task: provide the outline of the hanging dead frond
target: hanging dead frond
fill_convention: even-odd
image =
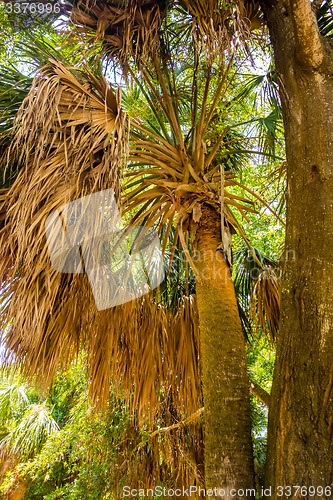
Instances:
[[[173,404],[186,416],[197,410],[202,402],[199,361],[199,330],[195,297],[184,297],[179,305],[178,313],[174,316],[163,306],[152,301],[149,296],[144,297],[117,307],[104,313],[112,327],[104,337],[103,359],[99,357],[100,350],[92,346],[94,353],[94,366],[101,366],[99,377],[94,377],[97,381],[107,369],[104,363],[110,362],[110,377],[115,388],[120,392],[136,411],[139,416],[147,416],[152,421],[162,400],[172,395]],[[101,389],[95,384],[95,400],[101,393]]]
[[[220,54],[233,43],[240,39],[246,46],[246,41],[249,37],[251,31],[260,28],[263,22],[263,18],[259,2],[255,0],[238,0],[230,2],[226,2],[219,0],[181,0],[180,2],[192,17],[193,23],[193,33],[196,40],[200,39],[201,45],[205,48],[207,55],[210,60],[214,60],[217,54]]]
[[[194,38],[197,44],[201,44],[205,49],[206,54],[210,60],[214,60],[217,55],[223,53],[231,42],[230,21],[230,17],[232,13],[232,6],[228,3],[217,0],[180,0],[183,6],[192,17],[193,31]]]
[[[26,374],[40,373],[45,382],[49,382],[59,363],[60,357],[68,358],[79,345],[82,339],[80,335],[87,324],[92,328],[91,321],[97,312],[86,276],[62,274],[53,269],[48,252],[45,233],[45,220],[52,211],[59,209],[67,203],[88,194],[108,188],[118,192],[119,179],[118,170],[123,161],[127,135],[127,119],[120,107],[120,95],[114,93],[103,77],[99,81],[90,73],[67,68],[52,60],[48,65],[40,70],[28,95],[21,107],[15,123],[15,135],[8,158],[22,167],[12,187],[1,195],[2,211],[7,213],[0,235],[1,247],[0,276],[3,293],[1,324],[6,333],[4,341],[8,358],[24,363],[24,370]],[[104,331],[96,329],[94,335],[104,335]]]
[[[89,37],[91,43],[101,42],[103,53],[108,57],[116,57],[122,64],[126,64],[129,59],[145,58],[156,50],[156,44],[158,37],[158,32],[165,12],[165,3],[157,0],[74,0],[71,9],[71,20],[76,27],[76,31]]]
[[[266,266],[260,273],[253,287],[250,304],[250,314],[255,324],[259,325],[264,332],[268,330],[272,343],[276,336],[279,327],[281,292],[281,269],[277,268],[273,268],[270,266]]]
[[[261,28],[263,24],[263,15],[260,6],[260,2],[257,0],[238,0],[235,4],[235,8],[236,14],[237,24],[240,28],[240,32],[247,37],[249,36],[251,31]]]

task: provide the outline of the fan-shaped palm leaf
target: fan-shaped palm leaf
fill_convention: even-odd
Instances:
[[[37,453],[45,441],[52,433],[59,429],[58,425],[51,415],[48,409],[43,405],[36,405],[34,404],[29,406],[24,417],[18,425],[4,438],[0,442],[0,453],[4,456],[29,458]]]
[[[0,385],[0,419],[2,425],[6,423],[12,422],[16,415],[22,411],[29,403],[29,399],[26,388],[19,379],[13,382],[9,381],[5,382]]]

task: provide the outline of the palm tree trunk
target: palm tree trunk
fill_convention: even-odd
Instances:
[[[254,488],[254,474],[250,416],[249,391],[249,383],[247,371],[244,339],[230,270],[221,253],[217,249],[221,241],[221,220],[216,210],[208,206],[203,206],[201,220],[196,234],[197,248],[196,263],[199,274],[197,281],[197,299],[200,325],[205,415],[205,468],[206,488],[224,489],[226,498],[232,489],[244,489],[244,497],[239,491],[237,498],[252,496],[246,490]],[[220,498],[224,496],[222,491],[215,497]]]

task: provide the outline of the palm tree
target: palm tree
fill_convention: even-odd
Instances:
[[[26,374],[39,373],[47,382],[51,379],[61,359],[70,360],[85,340],[89,343],[91,395],[94,399],[106,400],[111,376],[126,388],[136,387],[135,403],[149,401],[152,409],[162,381],[170,379],[169,365],[174,367],[174,332],[183,332],[192,311],[175,316],[182,329],[170,328],[166,311],[147,298],[103,312],[96,311],[87,277],[78,275],[62,275],[51,268],[44,231],[45,220],[52,210],[92,192],[113,187],[124,215],[129,214],[132,223],[158,227],[163,243],[163,252],[167,252],[173,227],[170,264],[176,248],[180,245],[196,277],[196,292],[200,329],[201,359],[205,409],[205,474],[207,487],[221,487],[227,492],[232,488],[250,488],[254,485],[249,400],[249,383],[246,366],[244,339],[230,269],[231,231],[243,231],[231,209],[235,208],[246,218],[246,211],[253,211],[250,201],[227,189],[241,186],[228,166],[230,158],[239,152],[239,142],[231,135],[226,116],[217,137],[213,142],[215,113],[219,104],[226,96],[235,73],[234,64],[240,57],[229,39],[236,28],[230,22],[230,10],[216,12],[212,1],[206,14],[214,21],[204,24],[198,13],[199,3],[180,4],[177,13],[190,29],[180,30],[170,24],[171,16],[155,2],[133,2],[128,5],[100,2],[87,3],[73,6],[73,20],[99,35],[104,53],[116,56],[124,68],[129,85],[136,85],[142,96],[142,106],[149,114],[131,110],[129,95],[125,96],[125,107],[131,116],[130,123],[121,106],[121,93],[113,91],[98,67],[93,71],[80,69],[52,60],[39,71],[17,115],[6,167],[14,179],[3,194],[2,211],[7,215],[1,234],[1,280],[4,284],[5,301],[2,313],[3,325],[8,325],[5,342],[9,358],[22,364]],[[179,356],[173,374],[181,373],[182,393],[191,393]],[[128,164],[121,196],[119,186],[119,172],[124,169],[125,159]],[[198,352],[193,352],[186,366],[196,372]],[[198,394],[187,396],[188,410],[198,404]],[[183,56],[177,56],[171,48],[178,36],[177,47],[183,49]],[[180,354],[188,355],[185,335]],[[136,352],[127,348],[130,341],[135,342]],[[151,352],[159,353],[151,364]],[[129,359],[129,352],[135,353],[135,359]]]

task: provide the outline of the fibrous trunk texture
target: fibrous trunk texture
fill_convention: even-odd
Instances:
[[[333,346],[333,122],[333,56],[332,43],[320,37],[317,25],[309,0],[275,1],[262,1],[274,49],[284,116],[287,164],[288,194],[286,248],[281,307],[281,322],[270,408],[268,434],[267,487],[272,487],[271,499],[287,498],[289,491],[278,487],[291,486],[293,498],[330,498],[329,488],[333,482],[332,438],[333,424],[333,366],[332,362]],[[296,485],[307,487],[296,492]]]
[[[203,205],[199,227],[196,234],[197,244],[196,265],[200,275],[197,281],[197,300],[200,326],[205,414],[205,480],[207,488],[224,490],[226,499],[232,489],[241,489],[248,490],[254,487],[253,457],[251,435],[249,392],[249,383],[247,371],[244,339],[240,321],[230,269],[221,252],[217,250],[221,240],[220,217],[214,209]],[[236,498],[244,498],[241,494]],[[221,493],[217,498],[224,497]],[[251,496],[249,490],[246,496]]]

